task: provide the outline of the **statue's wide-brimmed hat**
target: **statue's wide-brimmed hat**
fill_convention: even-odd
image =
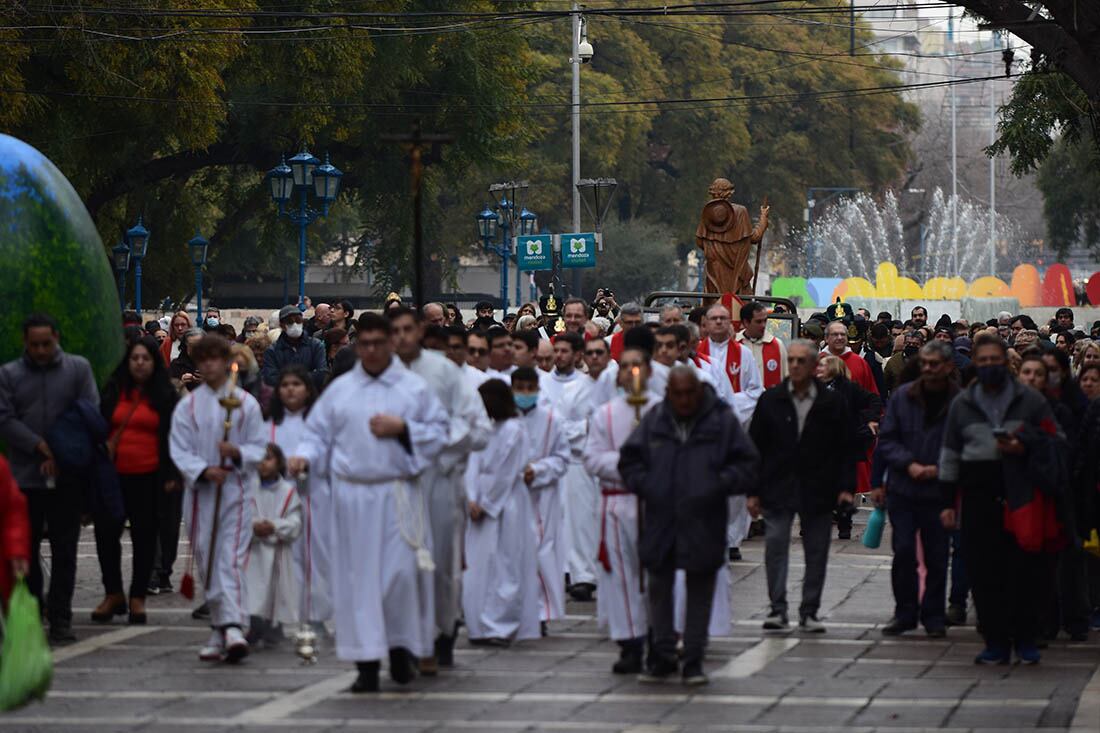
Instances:
[[[708,229],[717,232],[726,232],[735,225],[736,217],[732,204],[727,199],[713,199],[704,206],[702,213],[702,220]]]

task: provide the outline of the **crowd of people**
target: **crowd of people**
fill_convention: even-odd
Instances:
[[[744,540],[762,533],[768,597],[763,629],[774,634],[792,630],[786,591],[795,515],[806,557],[797,629],[814,635],[827,631],[820,612],[832,538],[850,540],[859,496],[886,509],[892,527],[894,608],[881,633],[898,636],[922,626],[932,638],[968,621],[971,596],[985,646],[976,663],[1039,662],[1041,645],[1063,632],[1076,642],[1100,625],[1100,560],[1088,553],[1100,506],[1100,322],[1084,333],[1066,308],[1041,327],[1026,315],[1001,314],[985,324],[944,317],[932,324],[920,305],[904,321],[838,303],[804,321],[798,339],[783,338],[768,327],[774,311],[762,302],[665,305],[652,314],[601,289],[593,302],[547,296],[497,320],[492,303],[478,303],[468,323],[452,303],[409,308],[392,294],[382,312],[355,313],[351,303],[281,308],[265,322],[249,317],[239,333],[210,308],[197,326],[184,311],[143,325],[136,313],[124,313],[125,357],[100,391],[85,358],[66,353],[55,320],[39,313],[24,321],[24,356],[0,368],[0,431],[16,491],[0,491],[5,524],[27,527],[4,532],[0,587],[23,574],[42,605],[53,643],[73,642],[72,605],[80,524],[93,522],[104,593],[91,619],[145,624],[147,596],[173,592],[182,523],[190,544],[180,592],[198,576],[205,601],[193,613],[212,627],[200,659],[233,662],[301,627],[333,632],[336,656],[358,665],[354,692],[376,691],[383,659],[397,684],[452,667],[460,625],[471,644],[500,647],[546,635],[571,599],[596,602],[598,619],[621,650],[611,671],[653,682],[679,674],[685,684],[703,684],[707,639],[730,632],[730,563],[739,561]],[[129,587],[124,586],[121,541],[127,526],[133,551]],[[38,552],[45,537],[52,547],[47,589]]]

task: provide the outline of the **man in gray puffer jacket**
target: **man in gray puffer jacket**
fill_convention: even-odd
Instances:
[[[0,367],[0,440],[5,442],[15,480],[27,497],[32,534],[29,582],[30,591],[41,599],[43,587],[39,550],[44,528],[48,525],[51,550],[50,588],[45,604],[52,642],[63,643],[75,640],[71,628],[71,605],[74,588],[84,479],[60,470],[45,436],[56,421],[80,398],[98,406],[99,395],[89,362],[83,357],[64,353],[60,347],[58,327],[53,317],[34,313],[23,322],[24,352],[21,357]]]

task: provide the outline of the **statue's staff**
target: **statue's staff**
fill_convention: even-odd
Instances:
[[[753,278],[752,287],[752,295],[756,296],[757,281],[758,281],[762,247],[763,247],[763,235],[757,245]],[[761,212],[764,216],[770,208],[768,205],[768,198],[765,194],[761,207]]]

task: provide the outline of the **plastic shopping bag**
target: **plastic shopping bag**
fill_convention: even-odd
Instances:
[[[38,602],[28,590],[25,580],[19,578],[11,594],[8,614],[5,620],[3,644],[0,650],[0,710],[10,710],[23,706],[32,700],[44,698],[52,680],[53,660],[41,623]]]

